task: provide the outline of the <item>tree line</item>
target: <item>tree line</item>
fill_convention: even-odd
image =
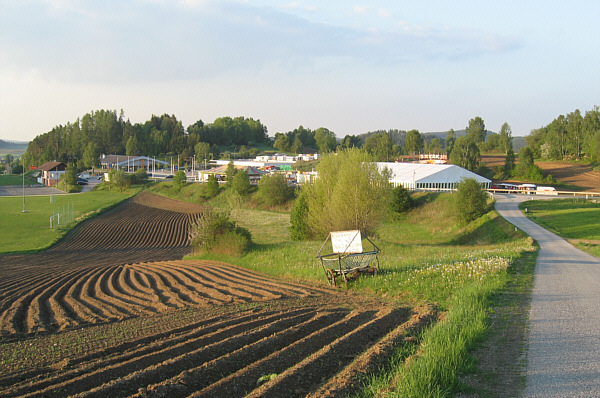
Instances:
[[[123,111],[100,110],[90,112],[74,122],[57,126],[47,133],[38,136],[31,142],[25,155],[27,164],[41,164],[52,159],[75,164],[80,168],[95,166],[100,154],[112,153],[132,155],[165,156],[180,155],[183,162],[188,162],[194,155],[198,161],[230,156],[228,152],[220,152],[225,148],[234,147],[239,157],[253,156],[257,151],[246,148],[262,144],[270,146],[279,151],[297,154],[316,150],[323,154],[351,148],[362,148],[377,161],[393,161],[404,155],[417,155],[421,153],[446,154],[451,162],[472,171],[478,170],[481,152],[498,152],[506,154],[505,174],[509,176],[515,166],[515,154],[512,148],[512,132],[509,123],[504,123],[498,133],[488,131],[482,118],[477,116],[470,120],[464,130],[458,131],[450,130],[444,134],[424,134],[415,129],[407,131],[394,129],[374,131],[359,135],[346,135],[339,140],[333,131],[323,127],[313,130],[302,126],[284,133],[277,132],[272,139],[268,137],[266,127],[259,120],[243,117],[221,117],[206,125],[201,119],[185,128],[174,115],[153,116],[146,122],[133,124],[124,118]],[[600,161],[600,110],[597,106],[583,115],[579,110],[558,117],[547,126],[532,131],[525,139],[533,158],[564,159],[579,159],[585,157],[593,161]]]
[[[37,136],[29,144],[25,157],[27,164],[40,164],[53,160],[76,164],[79,168],[96,166],[100,154],[118,154],[158,156],[181,155],[185,162],[195,155],[200,159],[218,157],[219,146],[239,146],[269,143],[266,127],[258,120],[242,117],[218,117],[213,123],[205,124],[201,119],[185,129],[182,123],[173,115],[152,116],[147,122],[133,124],[124,118],[123,110],[119,114],[112,110],[100,110],[90,112],[72,122],[54,127],[51,131]]]
[[[525,141],[532,152],[535,158],[555,159],[559,160],[578,159],[586,158],[594,162],[600,161],[600,108],[596,105],[592,110],[586,111],[583,116],[579,109],[565,115],[560,115],[546,126],[531,131],[529,135],[525,137]]]

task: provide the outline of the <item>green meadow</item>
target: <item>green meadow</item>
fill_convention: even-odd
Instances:
[[[32,179],[26,174],[24,180],[22,175],[17,175],[11,174],[13,175],[0,175],[0,186],[12,186],[10,185],[20,186],[24,183],[26,185],[38,185],[36,180]]]
[[[0,197],[0,218],[2,226],[0,230],[0,254],[15,252],[35,252],[49,247],[65,235],[74,225],[83,220],[93,216],[131,196],[136,192],[132,190],[127,192],[109,191],[94,191],[86,193],[45,196],[25,196],[25,212],[23,212],[23,197]],[[59,213],[62,221],[58,226],[58,215],[53,220],[53,228],[50,228],[50,217]]]
[[[527,208],[527,217],[549,230],[564,238],[569,240],[579,248],[597,257],[600,257],[600,203],[596,200],[586,200],[579,198],[571,199],[560,199],[537,201],[529,201],[521,204],[522,209]]]

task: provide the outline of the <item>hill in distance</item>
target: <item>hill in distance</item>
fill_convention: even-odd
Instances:
[[[21,155],[26,152],[29,142],[21,141],[7,141],[0,139],[0,154]]]

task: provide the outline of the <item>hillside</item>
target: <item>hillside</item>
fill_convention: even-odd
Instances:
[[[0,155],[5,154],[20,155],[26,152],[28,146],[28,142],[18,141],[7,141],[0,139]]]

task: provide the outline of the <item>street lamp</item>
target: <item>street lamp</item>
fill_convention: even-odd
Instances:
[[[196,180],[195,175],[195,156],[197,155],[193,155],[192,162],[192,178],[193,176],[194,180]]]

